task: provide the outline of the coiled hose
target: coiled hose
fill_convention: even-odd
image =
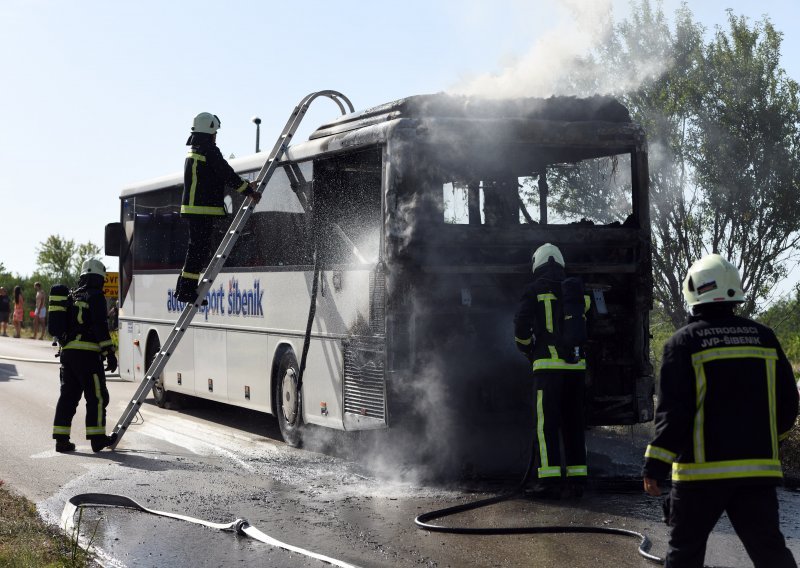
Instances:
[[[519,484],[510,492],[470,503],[462,504],[424,513],[416,517],[414,521],[418,528],[435,532],[481,535],[518,534],[531,534],[578,533],[609,534],[635,538],[639,539],[638,553],[647,560],[659,564],[664,564],[664,559],[649,553],[652,544],[646,535],[632,530],[613,527],[583,526],[556,526],[494,527],[450,527],[433,524],[430,521],[495,504],[514,498],[522,493],[531,475],[534,465],[534,455],[532,451],[526,472]]]

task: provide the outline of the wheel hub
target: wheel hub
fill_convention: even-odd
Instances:
[[[294,369],[288,368],[285,373],[282,382],[282,395],[283,393],[282,409],[283,415],[287,423],[293,424],[297,414],[297,405],[296,378]]]

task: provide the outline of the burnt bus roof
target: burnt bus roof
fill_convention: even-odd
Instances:
[[[600,122],[631,123],[629,111],[616,98],[598,95],[586,98],[570,97],[490,99],[441,93],[412,96],[343,116],[320,126],[308,139],[313,140],[384,121],[403,118],[523,119],[574,122],[596,121]]]
[[[628,110],[616,99],[604,95],[585,98],[571,97],[489,99],[440,93],[412,96],[340,117],[317,128],[306,141],[290,145],[284,159],[297,160],[334,152],[364,144],[383,143],[390,134],[391,126],[410,120],[482,120],[536,120],[565,123],[563,128],[547,137],[564,141],[578,139],[585,140],[588,133],[599,134],[588,123],[606,123],[610,131],[603,134],[609,142],[620,137],[628,140],[641,132],[640,127],[632,123]],[[183,183],[183,170],[168,175],[129,185],[123,188],[121,197],[154,190]],[[260,170],[267,157],[267,153],[259,153],[229,161],[236,171]]]

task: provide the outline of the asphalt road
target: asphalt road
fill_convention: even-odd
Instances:
[[[312,450],[297,450],[282,444],[275,420],[267,415],[199,401],[168,410],[156,408],[150,400],[142,406],[142,423],[132,426],[116,451],[93,454],[82,434],[84,408],[81,404],[73,424],[78,451],[69,455],[56,454],[50,433],[58,390],[58,367],[48,342],[0,337],[0,476],[10,488],[34,501],[44,520],[57,524],[66,501],[76,494],[92,492],[125,495],[151,508],[224,523],[240,517],[275,539],[361,567],[407,567],[522,566],[582,568],[654,566],[636,553],[636,540],[608,535],[522,535],[478,536],[431,533],[417,529],[412,522],[419,513],[489,496],[514,485],[511,480],[431,481],[424,474],[426,464],[395,455],[384,431],[359,436],[315,430]],[[241,536],[123,509],[87,508],[80,520],[82,532],[90,534],[103,565],[136,567],[257,565],[283,567],[325,566],[322,562]],[[646,533],[653,542],[653,554],[664,554],[667,530],[660,521],[659,505],[631,484],[599,483],[579,502],[539,502],[521,498],[446,519],[443,524],[467,526],[585,525],[620,527]],[[594,474],[631,475],[636,472],[646,436],[639,430],[596,430],[589,433],[590,469]],[[710,540],[707,562],[716,566],[750,566],[744,552],[730,525],[723,519]],[[781,491],[783,530],[796,557],[800,558],[800,493]],[[111,378],[110,383],[109,431],[138,385]]]

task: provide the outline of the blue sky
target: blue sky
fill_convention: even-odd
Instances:
[[[36,249],[51,234],[102,245],[104,224],[118,219],[118,194],[125,185],[181,170],[192,116],[206,110],[219,115],[223,123],[217,141],[225,155],[244,156],[254,151],[255,127],[250,120],[255,114],[262,118],[262,147],[269,149],[296,103],[308,92],[324,89],[340,90],[360,109],[410,95],[454,89],[473,84],[477,77],[497,74],[510,67],[525,65],[526,57],[554,37],[578,38],[602,0],[536,0],[359,2],[348,0],[336,2],[178,1],[0,0],[0,61],[2,125],[0,133],[0,260],[8,270],[26,275],[35,271]],[[726,7],[756,20],[766,13],[784,34],[782,64],[791,77],[800,80],[800,9],[795,1],[697,0],[688,2],[696,18],[710,30],[726,23]],[[322,99],[313,106],[295,139],[305,139],[314,126],[339,114],[334,104]],[[608,0],[616,19],[623,19],[629,8],[627,0]],[[665,13],[672,14],[680,2],[664,0]],[[573,17],[570,6],[584,16]]]

